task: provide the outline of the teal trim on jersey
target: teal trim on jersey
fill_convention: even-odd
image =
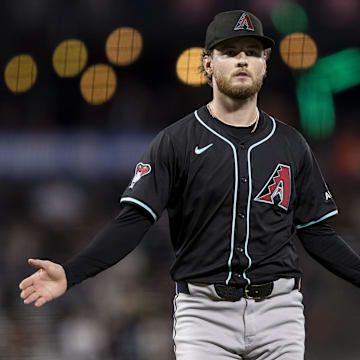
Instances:
[[[195,116],[200,123],[202,125],[208,130],[230,145],[233,151],[234,158],[235,178],[234,194],[233,213],[232,225],[231,236],[231,249],[228,264],[229,273],[226,282],[228,284],[232,276],[231,262],[233,258],[234,252],[235,232],[236,218],[237,196],[238,190],[237,192],[238,186],[238,161],[236,149],[232,142],[221,135],[207,125],[202,121],[198,115],[197,111],[194,112]]]
[[[248,253],[249,234],[250,232],[250,207],[252,191],[252,184],[251,163],[251,159],[250,154],[253,149],[259,145],[265,142],[272,137],[274,133],[276,128],[276,124],[274,118],[270,117],[273,122],[273,128],[269,135],[260,141],[250,146],[248,150],[248,163],[249,185],[249,191],[247,209],[247,228],[245,244],[245,254],[249,261],[248,267],[243,271],[243,275],[244,279],[248,282],[249,286],[251,283],[250,279],[246,276],[246,270],[247,272],[250,268],[252,264],[252,260]]]
[[[338,210],[335,210],[325,215],[318,219],[302,225],[298,225],[297,224],[296,229],[301,229],[312,225],[320,222],[324,220],[337,214],[338,214]]]
[[[154,211],[148,206],[142,202],[138,200],[131,197],[125,197],[120,200],[120,203],[124,202],[128,202],[136,204],[148,211],[154,219],[156,222],[158,218]]]

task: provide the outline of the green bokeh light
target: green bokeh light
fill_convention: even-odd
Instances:
[[[275,27],[281,34],[285,35],[296,32],[306,32],[308,23],[308,19],[305,11],[302,6],[301,6],[295,2],[285,2],[280,5],[272,10],[271,15],[272,21]]]
[[[333,92],[336,93],[357,85],[360,84],[360,48],[350,48],[326,57],[319,60],[318,61],[314,70],[316,76],[323,81],[328,81]]]
[[[299,79],[297,86],[297,96],[299,107],[302,127],[307,134],[316,139],[325,139],[329,137],[333,131],[335,126],[335,111],[333,95],[339,92],[343,91],[360,84],[360,49],[356,48],[351,48],[339,52],[330,56],[320,59],[314,67],[303,73]]]
[[[330,136],[334,129],[335,123],[335,114],[334,110],[333,97],[328,83],[319,81],[317,77],[315,77],[310,73],[303,75],[298,82],[297,93],[300,115],[302,127],[306,134],[318,140],[325,139]]]

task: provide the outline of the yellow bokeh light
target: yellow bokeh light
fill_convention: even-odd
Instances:
[[[318,52],[316,44],[312,38],[308,35],[303,33],[293,33],[288,35],[283,39],[280,44],[280,54],[283,61],[290,67],[294,69],[305,69],[311,67],[316,61],[318,56]]]
[[[90,67],[84,72],[81,78],[80,84],[80,88],[82,95],[87,102],[93,105],[98,105],[103,103],[109,100],[113,95],[115,91],[117,86],[117,82],[116,75],[112,67],[108,65],[104,64],[98,64]]]
[[[178,78],[184,83],[188,85],[195,86],[201,86],[207,82],[206,76],[199,71],[199,67],[201,64],[201,56],[203,48],[198,47],[194,47],[186,50],[180,55],[177,61],[176,66],[176,70]]]
[[[88,57],[88,55],[86,47],[82,41],[75,39],[69,39],[63,41],[58,45],[54,51],[52,60],[53,62],[53,66],[57,74],[61,77],[74,77],[80,74],[86,65]]]
[[[36,80],[37,76],[37,67],[35,62],[32,56],[25,54],[21,54],[11,59],[6,66],[5,71],[5,82],[7,86],[12,92],[17,93],[22,93],[28,91],[34,84]]]
[[[121,28],[114,30],[109,36],[106,42],[106,54],[108,59],[112,64],[116,65],[125,66],[130,64],[136,61],[140,55],[143,47],[143,42],[141,34],[135,29],[130,27],[121,27]]]

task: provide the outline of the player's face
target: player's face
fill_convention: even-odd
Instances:
[[[210,64],[213,77],[213,85],[214,91],[218,91],[225,95],[235,99],[246,99],[258,93],[262,86],[263,80],[266,73],[266,56],[262,44],[256,39],[248,37],[242,37],[228,40],[221,43],[215,47],[210,60]]]

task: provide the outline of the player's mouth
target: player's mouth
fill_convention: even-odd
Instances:
[[[250,77],[248,73],[246,72],[238,72],[234,74],[234,77],[239,78],[248,78]]]

